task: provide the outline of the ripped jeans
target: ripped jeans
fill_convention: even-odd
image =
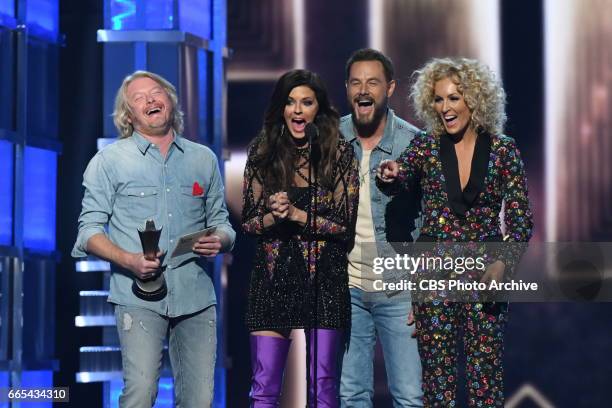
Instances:
[[[149,408],[153,406],[157,397],[158,385],[162,363],[163,349],[166,337],[169,333],[169,352],[174,381],[175,406],[184,408],[199,407],[210,407],[213,398],[214,371],[216,356],[216,310],[214,305],[194,314],[172,318],[165,317],[147,309],[130,306],[115,305],[115,315],[121,348],[124,385],[119,401],[120,408]]]

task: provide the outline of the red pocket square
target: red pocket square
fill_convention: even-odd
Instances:
[[[192,195],[195,196],[199,196],[204,194],[204,191],[202,186],[200,186],[198,182],[194,182],[192,190]]]

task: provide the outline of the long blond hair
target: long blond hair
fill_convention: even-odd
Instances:
[[[176,134],[182,134],[184,127],[183,113],[179,106],[177,93],[175,87],[168,81],[162,77],[154,73],[146,71],[139,70],[125,77],[116,95],[113,115],[113,121],[118,132],[120,138],[126,138],[131,136],[134,130],[132,123],[129,121],[132,111],[128,103],[127,94],[127,89],[131,82],[139,78],[150,78],[159,84],[165,91],[168,95],[172,103],[172,127]]]

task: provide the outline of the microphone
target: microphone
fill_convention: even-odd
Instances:
[[[312,122],[306,124],[305,131],[305,135],[308,140],[309,144],[310,154],[310,159],[312,166],[316,169],[321,158],[321,150],[319,142],[320,133],[318,127]]]

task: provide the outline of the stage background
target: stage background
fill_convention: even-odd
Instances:
[[[245,148],[261,126],[263,113],[275,79],[288,68],[303,67],[319,72],[327,84],[334,103],[345,114],[344,62],[353,50],[374,44],[394,58],[400,88],[391,101],[392,107],[409,121],[413,118],[405,97],[411,72],[431,57],[461,54],[486,60],[501,73],[508,96],[508,134],[517,140],[526,164],[536,223],[536,240],[610,240],[610,228],[610,132],[609,119],[612,76],[610,57],[612,2],[600,0],[574,1],[517,0],[509,1],[419,0],[302,0],[228,0],[228,44],[233,50],[228,69],[228,140],[232,159],[226,164],[228,200],[234,225],[239,231],[240,193]],[[57,272],[56,353],[61,365],[54,384],[71,387],[71,407],[96,407],[103,388],[98,384],[76,384],[74,376],[78,369],[78,347],[99,342],[100,329],[74,329],[74,318],[78,313],[78,289],[97,284],[94,277],[76,273],[69,253],[76,236],[76,221],[80,209],[82,172],[96,150],[96,139],[102,135],[102,46],[96,42],[96,30],[104,26],[101,1],[60,0],[60,31],[66,35],[66,46],[60,50],[60,136],[65,148],[59,161],[57,242],[63,256]],[[512,304],[506,339],[506,386],[509,403],[527,407],[608,407],[612,374],[610,359],[612,331],[610,303]],[[227,279],[228,407],[246,407],[250,376],[248,335],[243,322],[253,245],[252,239],[239,234]],[[376,369],[376,407],[391,407],[380,352]]]

